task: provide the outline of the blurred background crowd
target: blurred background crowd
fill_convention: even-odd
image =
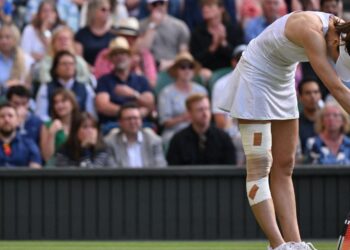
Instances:
[[[90,168],[131,168],[200,165],[223,165],[243,166],[245,161],[237,123],[216,107],[216,103],[248,43],[280,16],[293,11],[308,10],[328,12],[349,21],[350,3],[340,0],[27,0],[0,0],[0,167],[61,167],[70,166]],[[350,118],[335,101],[307,63],[301,63],[295,77],[300,109],[300,140],[297,158],[298,164],[337,165],[350,165]]]

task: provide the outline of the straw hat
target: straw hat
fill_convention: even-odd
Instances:
[[[117,26],[115,27],[117,35],[123,35],[134,36],[138,36],[140,27],[139,22],[136,18],[132,17],[128,17],[130,18],[126,18],[122,19],[119,21]]]
[[[192,55],[188,52],[180,52],[175,58],[173,65],[168,69],[168,70],[169,75],[176,79],[177,73],[177,69],[181,62],[188,62],[194,65],[194,73],[197,74],[200,68],[200,64],[195,60],[194,59]]]
[[[118,37],[114,39],[109,43],[109,45],[108,49],[109,49],[108,55],[109,57],[113,54],[117,52],[125,52],[129,54],[131,53],[130,47],[128,42],[126,38],[122,37]]]

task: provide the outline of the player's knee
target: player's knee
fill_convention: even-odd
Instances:
[[[272,163],[271,145],[272,143],[271,130],[271,123],[265,124],[240,124],[240,129],[242,140],[247,162],[247,181],[246,185],[249,204],[252,206],[266,200],[271,199],[271,194],[269,186],[269,182],[268,178],[270,171]]]
[[[293,172],[295,161],[295,157],[291,155],[292,156],[283,155],[285,156],[279,156],[275,158],[274,159],[274,172],[279,174],[277,175],[281,176],[282,175],[291,176]]]
[[[246,163],[247,179],[248,181],[252,180],[256,180],[265,177],[269,175],[272,164],[272,157],[270,149],[262,152],[253,152],[251,153],[246,155]]]
[[[240,124],[239,126],[241,134],[243,147],[245,152],[247,164],[247,181],[256,180],[264,177],[268,175],[270,171],[272,163],[271,146],[272,142],[271,133],[271,126],[270,122],[265,124]]]
[[[250,205],[251,206],[255,205],[266,200],[267,200],[271,199],[271,195],[268,176],[265,177],[257,180],[251,181],[247,181],[246,186],[248,201]]]

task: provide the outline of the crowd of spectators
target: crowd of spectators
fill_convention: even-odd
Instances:
[[[0,167],[42,167],[131,168],[221,164],[243,166],[245,161],[237,123],[217,108],[216,102],[248,43],[279,17],[289,12],[300,10],[318,10],[343,16],[343,2],[338,0],[104,0],[0,0]],[[299,163],[316,164],[350,164],[349,117],[331,97],[308,64],[302,63],[295,78],[300,107],[300,152]]]

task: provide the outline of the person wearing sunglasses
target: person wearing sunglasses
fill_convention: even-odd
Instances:
[[[173,62],[177,54],[182,51],[188,50],[188,46],[190,38],[190,32],[186,24],[181,20],[171,16],[167,13],[168,4],[168,0],[147,0],[149,11],[150,9],[150,15],[141,21],[140,26],[140,31],[141,37],[139,45],[141,49],[143,48],[150,49],[154,56],[159,66],[160,71],[168,68]]]
[[[94,72],[93,67],[97,56],[99,52],[108,47],[109,43],[116,36],[111,31],[111,5],[109,0],[93,0],[89,1],[87,11],[87,23],[85,27],[80,29],[75,35],[75,39],[77,47],[77,51],[87,62],[90,66],[91,72]]]
[[[193,81],[193,77],[199,72],[199,65],[188,52],[183,52],[178,54],[173,65],[168,70],[169,75],[175,79],[174,83],[163,88],[158,97],[159,122],[163,126],[162,137],[164,145],[167,146],[170,140],[175,133],[189,125],[190,120],[185,105],[185,101],[187,97],[193,94],[201,94],[208,95],[207,91],[204,87]]]

